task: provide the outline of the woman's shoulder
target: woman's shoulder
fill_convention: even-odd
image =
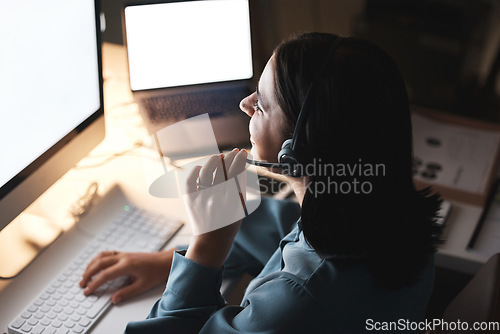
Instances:
[[[425,273],[420,282],[411,287],[394,290],[389,290],[377,284],[370,275],[368,266],[362,263],[352,264],[341,264],[324,260],[306,277],[289,271],[281,270],[256,279],[252,281],[243,300],[242,306],[246,308],[266,310],[265,314],[272,314],[273,320],[288,328],[296,328],[304,322],[314,326],[318,326],[318,330],[328,328],[333,332],[360,332],[366,329],[367,322],[371,319],[375,321],[395,321],[399,319],[408,319],[412,321],[420,321],[423,317],[429,296],[432,290],[432,276],[430,268]]]
[[[390,288],[379,281],[374,275],[369,265],[363,262],[353,263],[347,263],[331,261],[325,261],[314,273],[304,285],[311,295],[315,297],[318,303],[323,306],[332,317],[345,317],[352,324],[365,323],[369,318],[378,321],[396,321],[400,319],[407,319],[411,321],[422,321],[432,292],[434,279],[434,264],[433,255],[429,255],[426,266],[414,284],[395,288]],[[347,326],[351,325],[343,323]]]
[[[263,317],[272,315],[272,320],[268,320],[280,328],[289,330],[284,332],[303,332],[306,330],[310,332],[320,332],[326,328],[331,328],[334,324],[327,310],[307,288],[306,283],[303,279],[287,271],[277,271],[265,276],[256,278],[251,282],[243,299],[242,304],[245,310],[258,310],[263,313]],[[262,326],[267,321],[262,321]],[[299,330],[303,326],[307,327]]]

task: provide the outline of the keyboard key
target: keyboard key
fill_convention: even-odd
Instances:
[[[61,286],[61,282],[59,281],[55,281],[51,283],[51,285],[52,287],[57,289],[58,288]]]
[[[57,314],[51,311],[52,312],[47,313],[46,317],[49,319],[55,319],[57,316]]]
[[[38,324],[38,320],[34,318],[32,318],[28,320],[27,323],[29,325],[34,326]]]
[[[30,305],[27,309],[28,312],[33,313],[37,311],[39,309],[34,305]]]
[[[87,311],[88,310],[82,307],[80,307],[76,309],[76,313],[79,315],[86,315]]]
[[[75,322],[78,322],[83,318],[77,314],[73,314],[70,318],[71,320]]]
[[[94,318],[98,315],[100,311],[104,309],[110,302],[107,298],[100,298],[97,302],[93,304],[91,308],[88,310],[87,315],[90,318]]]
[[[42,334],[44,331],[45,330],[44,327],[40,326],[38,326],[34,328],[31,333],[34,334]]]
[[[15,320],[11,325],[11,327],[14,327],[12,328],[18,329],[22,327],[22,325],[27,321],[22,318],[19,318]]]
[[[25,319],[29,319],[30,318],[32,314],[29,312],[23,312],[25,313],[21,314],[21,317]]]
[[[63,322],[67,320],[68,318],[68,316],[64,314],[60,313],[62,314],[59,314],[57,318],[59,318],[57,319]]]
[[[70,321],[65,321],[64,324],[65,327],[69,328],[73,328],[75,325],[75,323],[73,321],[69,320]]]
[[[98,297],[94,295],[91,295],[87,297],[86,300],[92,303],[96,301],[97,301]]]
[[[83,318],[78,322],[80,326],[85,327],[89,326],[91,322],[88,318]]]
[[[71,289],[69,292],[74,295],[77,295],[81,293],[82,291],[82,290],[79,286],[75,284]],[[82,277],[77,277],[78,280],[82,279],[80,278]]]
[[[45,314],[41,312],[35,312],[33,316],[37,319],[43,319],[45,316]]]
[[[45,318],[40,321],[40,325],[47,327],[49,324],[50,326],[51,321],[49,319]]]
[[[24,332],[28,333],[32,330],[32,326],[28,325],[30,324],[26,324],[20,329]]]
[[[82,327],[78,325],[77,325],[72,329],[72,333],[73,332],[77,334],[83,333],[84,330],[86,330]]]
[[[65,314],[70,315],[74,313],[75,312],[74,309],[70,308],[71,307],[66,307],[63,311]]]
[[[54,320],[53,322],[52,320],[52,327],[58,328],[62,326],[62,322],[58,320]]]
[[[65,299],[62,299],[58,301],[58,305],[60,305],[62,307],[66,307],[69,303],[69,301]]]
[[[84,308],[89,309],[93,306],[92,305],[94,304],[88,301],[85,301],[85,302],[80,305]]]
[[[56,304],[56,300],[52,299],[48,300],[45,304],[46,306],[51,307],[55,306]]]
[[[74,301],[70,302],[70,306],[74,308],[78,308],[80,305],[79,303],[84,301],[86,299],[84,295],[82,294],[78,295],[74,298]]]

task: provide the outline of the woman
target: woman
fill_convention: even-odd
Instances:
[[[441,200],[427,191],[415,191],[412,179],[412,149],[409,104],[403,81],[393,61],[376,45],[354,38],[342,38],[324,33],[306,33],[279,44],[263,71],[256,91],[241,102],[239,107],[251,117],[250,126],[252,152],[258,160],[276,162],[283,142],[300,132],[299,152],[302,171],[299,177],[288,177],[301,206],[299,221],[281,242],[262,244],[258,238],[246,239],[247,250],[238,249],[232,244],[241,222],[193,237],[186,253],[169,251],[153,254],[120,254],[104,253],[90,263],[81,283],[89,294],[105,281],[124,274],[131,275],[132,284],[115,293],[114,303],[169,279],[164,295],[154,306],[147,320],[128,324],[127,333],[193,332],[222,333],[248,332],[291,333],[357,333],[380,330],[383,324],[392,321],[422,321],[433,283],[433,255],[441,232],[434,221]],[[239,264],[252,272],[269,258],[263,269],[249,285],[240,306],[226,306],[219,292],[224,263],[230,273],[236,266],[233,256],[257,265]],[[193,193],[212,185],[211,174],[222,175],[215,163],[222,158],[216,155],[202,168],[196,168],[187,180],[187,191]],[[243,171],[247,152],[235,150],[223,157],[230,179]],[[243,224],[242,232],[268,228],[252,219],[273,206],[269,213],[284,209],[278,204],[265,201],[257,213],[249,216],[256,224]],[[308,109],[304,126],[295,129],[298,116],[302,109]],[[260,251],[260,246],[268,249],[278,247],[274,253]],[[284,217],[274,215],[279,224],[285,225]]]

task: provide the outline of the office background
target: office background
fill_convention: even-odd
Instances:
[[[324,31],[343,35],[364,37],[381,45],[396,61],[406,81],[411,102],[418,105],[491,121],[500,122],[499,102],[500,84],[497,79],[500,66],[500,2],[492,0],[288,0],[250,0],[253,40],[255,51],[255,66],[257,74],[262,69],[275,46],[290,34],[301,31]],[[107,0],[100,3],[106,18],[106,30],[103,35],[104,41],[123,45],[123,36],[120,11],[127,0]],[[137,0],[133,2],[147,2],[147,0]]]

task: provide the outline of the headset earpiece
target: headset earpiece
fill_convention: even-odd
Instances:
[[[297,177],[303,176],[301,172],[302,168],[298,169],[305,161],[303,156],[298,154],[300,153],[296,150],[292,149],[293,143],[293,139],[288,139],[282,144],[282,148],[278,154],[278,162],[288,167],[283,168],[283,173],[290,176]]]
[[[281,163],[297,163],[299,162],[297,158],[294,153],[294,151],[292,148],[293,139],[287,139],[282,145],[280,152],[278,154],[278,162]]]

